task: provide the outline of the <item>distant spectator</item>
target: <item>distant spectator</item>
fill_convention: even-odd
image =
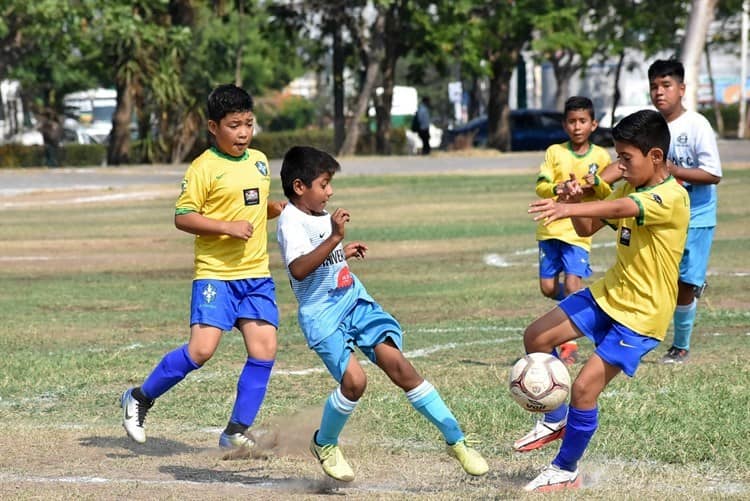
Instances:
[[[419,130],[417,132],[423,144],[422,151],[422,155],[429,155],[431,150],[429,142],[430,136],[429,131],[431,119],[430,116],[430,98],[425,96],[422,100],[418,107],[416,115]]]
[[[39,130],[43,137],[45,154],[45,162],[47,167],[59,167],[58,153],[63,130],[54,111],[47,109],[41,114],[41,122],[39,126]]]

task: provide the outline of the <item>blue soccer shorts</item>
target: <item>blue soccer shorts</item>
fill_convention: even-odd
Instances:
[[[680,265],[680,274],[679,278],[681,282],[698,287],[702,286],[705,281],[715,227],[710,227],[692,228],[688,228],[687,238],[683,255]]]
[[[592,273],[589,263],[589,252],[581,247],[567,243],[557,239],[539,240],[539,274],[540,278],[556,278],[562,270],[568,275],[574,275],[583,278],[589,277]]]
[[[401,327],[394,317],[383,310],[379,304],[366,301],[360,299],[339,325],[333,334],[325,338],[319,343],[312,347],[321,359],[335,380],[340,383],[348,366],[351,355],[356,346],[371,362],[376,363],[374,347],[390,338],[398,348],[402,351],[403,333]]]
[[[598,306],[588,287],[570,295],[561,301],[558,305],[565,313],[580,332],[592,341],[595,346],[595,353],[609,364],[620,368],[626,375],[633,377],[643,357],[659,345],[659,340],[639,334],[613,319]]]
[[[190,326],[198,323],[213,326],[225,331],[230,331],[237,323],[239,319],[261,320],[278,327],[279,321],[279,313],[275,298],[275,286],[273,280],[269,277],[265,278],[231,280],[197,279],[193,281],[192,289]]]

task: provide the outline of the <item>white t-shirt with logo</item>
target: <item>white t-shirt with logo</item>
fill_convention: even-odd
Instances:
[[[682,115],[668,124],[671,137],[668,159],[678,166],[685,168],[699,168],[718,177],[722,177],[722,171],[715,134],[708,120],[702,114],[692,111],[685,111]],[[717,184],[691,184],[683,181],[683,185],[690,195],[691,210],[690,227],[712,227],[716,225],[717,196]]]
[[[343,245],[339,243],[322,264],[302,281],[296,280],[289,271],[289,264],[298,258],[311,252],[330,236],[332,229],[330,215],[326,212],[319,216],[308,215],[289,203],[282,212],[277,222],[277,237],[282,257],[292,289],[299,303],[298,318],[300,326],[310,348],[333,333],[343,319],[356,304],[359,299],[374,303],[362,284],[350,271],[344,253]]]

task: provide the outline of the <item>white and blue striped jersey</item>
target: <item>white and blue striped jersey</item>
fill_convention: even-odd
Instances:
[[[678,166],[685,168],[699,168],[718,177],[722,177],[722,169],[715,134],[708,120],[702,115],[693,111],[685,111],[676,119],[668,123],[671,137],[668,159]],[[684,181],[682,184],[689,193],[691,210],[690,227],[712,227],[716,225],[717,198],[717,184],[691,184]]]
[[[312,347],[335,332],[342,320],[356,304],[359,299],[374,303],[362,284],[349,270],[342,244],[337,245],[324,262],[313,272],[301,281],[295,280],[289,271],[289,264],[298,258],[311,252],[331,235],[332,229],[330,215],[326,212],[320,216],[308,215],[289,203],[282,212],[277,223],[277,237],[282,257],[292,289],[299,303],[298,320],[308,345]]]

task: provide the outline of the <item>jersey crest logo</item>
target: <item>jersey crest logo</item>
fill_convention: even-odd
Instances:
[[[678,143],[683,144],[687,144],[688,142],[688,137],[686,133],[682,133],[676,139]]]
[[[181,194],[185,192],[186,191],[188,186],[188,182],[187,178],[185,178],[182,180],[181,187]]]
[[[591,174],[596,174],[598,166],[596,163],[593,163],[589,165],[588,169],[588,173]]]
[[[263,176],[267,176],[268,174],[268,169],[266,164],[262,161],[256,161],[255,165],[257,169]]]
[[[203,290],[201,294],[202,294],[206,303],[210,303],[215,299],[217,292],[216,294],[216,289],[210,284],[208,284]]]
[[[653,200],[659,204],[659,205],[663,205],[663,201],[659,195],[654,193],[652,196]]]
[[[622,227],[621,226],[619,243],[625,246],[629,246],[630,245],[631,237],[631,229],[626,227]]]

